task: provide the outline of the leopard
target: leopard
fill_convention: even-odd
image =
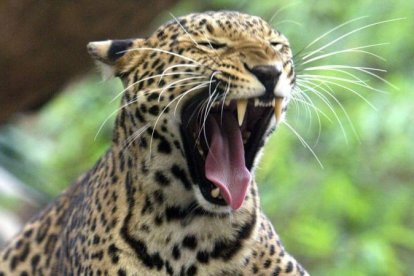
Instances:
[[[17,235],[0,252],[0,275],[254,275],[309,275],[299,262],[287,252],[273,226],[261,209],[257,184],[254,175],[265,145],[271,135],[286,118],[286,111],[294,89],[296,78],[292,51],[287,38],[262,18],[234,11],[207,11],[174,18],[161,26],[146,38],[118,39],[90,42],[87,46],[88,52],[106,78],[115,77],[120,79],[124,88],[117,96],[121,104],[116,114],[111,144],[107,151],[92,168],[81,176],[48,206],[29,221]]]

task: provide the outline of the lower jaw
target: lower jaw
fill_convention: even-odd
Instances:
[[[250,170],[251,175],[252,173],[252,178],[248,185],[246,189],[247,189],[246,196],[241,206],[233,209],[223,197],[221,193],[215,192],[219,187],[216,186],[206,178],[204,172],[199,170],[199,166],[193,166],[197,162],[191,161],[198,157],[193,157],[187,160],[188,165],[193,167],[190,167],[190,173],[194,183],[198,186],[200,193],[204,200],[213,206],[218,207],[227,208],[234,211],[240,208],[242,208],[248,198],[251,191],[252,186],[255,183],[254,178],[254,173]],[[188,164],[192,162],[192,165]]]

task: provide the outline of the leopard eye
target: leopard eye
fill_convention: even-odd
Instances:
[[[277,46],[282,47],[283,47],[283,44],[280,42],[270,42],[270,44],[274,47],[279,47]]]
[[[214,49],[217,50],[215,49],[220,49],[226,47],[227,45],[223,43],[208,42],[204,42],[205,41],[201,42],[198,42],[198,45]]]
[[[274,49],[278,51],[282,51],[286,45],[280,42],[273,41],[275,42],[270,42],[270,43]]]

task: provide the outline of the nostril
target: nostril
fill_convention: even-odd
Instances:
[[[268,93],[273,93],[274,90],[280,76],[281,72],[276,66],[266,65],[260,65],[254,67],[250,69],[246,66],[251,73],[263,84],[266,89],[267,94]]]

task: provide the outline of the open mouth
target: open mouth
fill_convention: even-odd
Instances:
[[[218,205],[229,206],[235,210],[239,209],[243,203],[252,178],[251,172],[255,158],[264,141],[272,116],[276,115],[276,121],[280,120],[283,98],[267,99],[255,98],[226,101],[218,101],[214,103],[209,111],[199,110],[207,98],[205,90],[185,105],[183,109],[181,131],[191,176],[198,184],[203,197],[208,201]]]

